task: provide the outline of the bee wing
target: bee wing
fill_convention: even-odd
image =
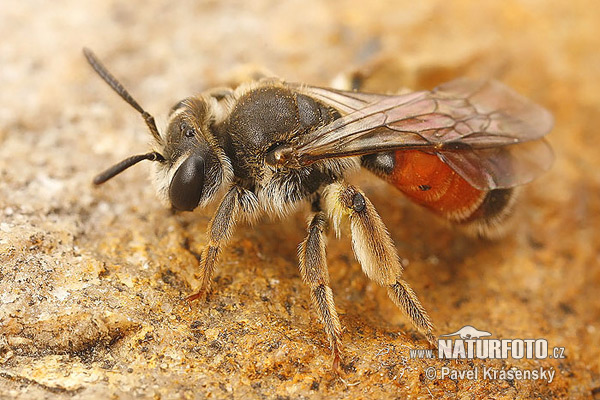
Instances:
[[[483,190],[508,188],[528,183],[549,169],[554,159],[553,151],[547,141],[542,139],[513,145],[478,149],[472,149],[460,151],[448,151],[436,152],[437,156],[474,187]]]
[[[550,167],[553,160],[553,154],[548,144],[540,139],[551,130],[553,123],[552,115],[545,109],[533,103],[497,81],[479,81],[461,78],[442,85],[432,91],[424,91],[401,95],[383,95],[310,87],[303,87],[310,95],[337,109],[344,115],[326,126],[308,134],[300,136],[289,151],[289,159],[300,165],[310,164],[316,160],[399,150],[416,149],[436,154],[475,187],[483,189],[506,188],[526,183]]]

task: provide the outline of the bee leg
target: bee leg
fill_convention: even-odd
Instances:
[[[234,186],[229,190],[221,201],[215,214],[209,224],[207,234],[209,242],[202,252],[200,266],[200,288],[197,293],[188,297],[188,301],[204,298],[210,289],[210,285],[215,268],[217,259],[223,244],[228,240],[232,233],[240,210],[247,212],[255,211],[256,198],[254,194],[240,187]]]
[[[307,237],[299,246],[298,251],[300,272],[303,280],[310,288],[312,302],[325,328],[332,352],[333,358],[332,368],[338,375],[342,375],[340,367],[341,357],[341,326],[337,312],[334,305],[333,294],[329,284],[329,277],[326,259],[326,239],[324,233],[327,229],[327,217],[323,211],[318,210],[313,213],[309,220]]]
[[[383,222],[370,201],[362,192],[353,186],[338,182],[330,185],[324,190],[325,203],[334,223],[334,227],[339,237],[339,228],[342,217],[349,218],[352,240],[352,246],[356,257],[366,275],[380,285],[386,287],[390,298],[410,319],[414,325],[425,335],[430,343],[435,345],[436,341],[433,332],[433,325],[429,316],[408,283],[401,279],[403,269],[391,238]]]

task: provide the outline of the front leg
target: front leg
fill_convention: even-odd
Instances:
[[[435,338],[433,334],[433,325],[428,315],[412,289],[401,277],[403,269],[390,236],[383,222],[370,201],[361,191],[350,185],[343,183],[334,183],[327,187],[324,194],[328,211],[332,217],[335,229],[339,233],[340,220],[344,217],[349,219],[352,236],[352,246],[356,257],[360,263],[365,274],[380,285],[386,287],[390,298],[411,320],[415,327],[424,333],[430,343],[435,345]]]
[[[215,268],[217,259],[223,245],[230,237],[232,233],[239,216],[240,211],[248,217],[257,212],[257,200],[255,194],[239,186],[233,186],[226,194],[222,200],[215,214],[209,223],[207,235],[209,242],[202,252],[200,264],[200,287],[197,293],[188,297],[189,301],[202,298],[208,293]]]

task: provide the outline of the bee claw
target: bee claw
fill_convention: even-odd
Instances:
[[[346,386],[355,386],[361,382],[359,381],[350,382],[347,380],[348,376],[344,371],[342,367],[342,363],[341,358],[340,351],[336,348],[333,353],[333,358],[332,369],[336,378],[337,378]]]
[[[206,299],[208,294],[207,291],[203,290],[199,291],[199,292],[189,296],[186,299],[187,302],[191,302],[197,300],[204,300]]]
[[[438,348],[438,344],[437,339],[433,333],[431,332],[427,332],[426,335],[428,342],[433,348],[433,349],[437,349]]]
[[[344,377],[346,373],[342,370],[341,365],[341,359],[340,355],[338,351],[334,351],[334,353],[332,365],[332,369],[335,375],[339,377]]]

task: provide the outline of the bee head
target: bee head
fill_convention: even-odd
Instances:
[[[166,161],[156,165],[155,182],[159,195],[170,203],[175,209],[183,211],[190,211],[210,201],[223,182],[224,168],[224,158],[210,130],[210,126],[213,120],[211,104],[201,97],[192,97],[179,102],[172,108],[161,152]]]
[[[174,208],[183,211],[190,211],[209,202],[223,182],[225,158],[210,131],[210,125],[213,119],[212,109],[215,105],[200,97],[189,98],[179,102],[172,108],[166,132],[163,138],[158,131],[153,117],[140,106],[120,83],[104,66],[90,50],[84,48],[83,53],[92,67],[115,92],[142,115],[154,139],[155,150],[145,154],[131,156],[109,168],[95,177],[93,182],[97,185],[102,184],[125,170],[143,160],[156,161],[155,183],[160,197]]]

